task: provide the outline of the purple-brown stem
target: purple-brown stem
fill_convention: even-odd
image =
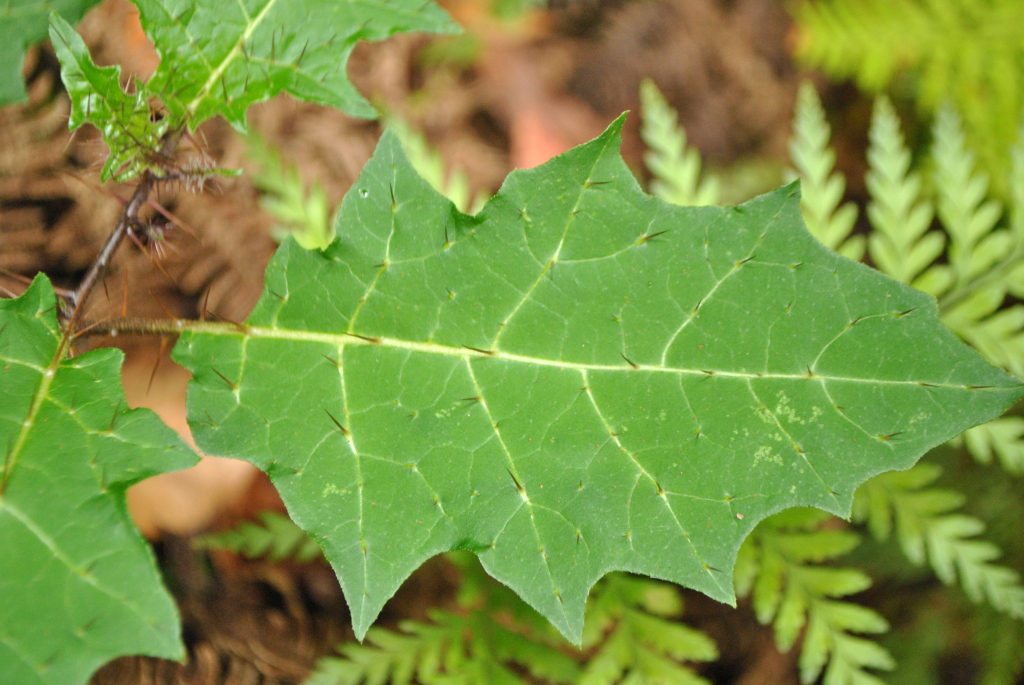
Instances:
[[[67,298],[66,325],[69,330],[73,328],[80,316],[84,303],[109,266],[116,251],[130,230],[138,224],[139,212],[146,203],[152,190],[162,179],[151,171],[147,170],[142,173],[140,181],[132,195],[125,205],[115,228],[105,243],[99,255],[92,264],[76,290]],[[185,131],[183,126],[169,132],[165,137],[159,153],[161,157],[170,158]]]

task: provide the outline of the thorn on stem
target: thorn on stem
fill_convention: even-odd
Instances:
[[[237,384],[233,383],[225,376],[215,368],[211,366],[211,370],[223,381],[225,382],[232,391],[236,391],[238,388]]]
[[[348,430],[328,411],[325,408],[324,410],[332,421],[342,434],[344,437],[348,438],[350,434]]]

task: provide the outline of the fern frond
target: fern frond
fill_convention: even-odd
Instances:
[[[940,266],[933,267],[922,275],[943,251],[946,243],[945,236],[940,231],[928,231],[934,214],[930,203],[920,198],[921,178],[911,170],[911,154],[905,143],[897,114],[887,97],[876,98],[869,134],[867,186],[871,199],[866,211],[874,230],[869,238],[870,255],[877,269],[897,279],[934,294],[947,289],[950,278],[947,268]]]
[[[981,154],[984,166],[997,177],[999,195],[1006,195],[1003,183],[1008,166],[1007,151],[1014,140],[1024,99],[1024,34],[1007,28],[1024,25],[1024,3],[1014,0],[819,0],[800,3],[796,15],[800,38],[795,52],[804,63],[821,68],[832,77],[854,79],[862,89],[876,93],[888,88],[899,74],[911,76],[903,82],[915,85],[919,110],[929,115],[937,111],[945,99],[952,99],[967,121],[972,144]]]
[[[1024,474],[1024,418],[1016,417],[1004,417],[988,423],[980,425],[965,432],[964,439],[967,450],[978,462],[985,464],[991,463],[995,454],[1005,470],[1009,473],[1019,475]]]
[[[917,565],[929,562],[937,577],[948,586],[959,582],[967,596],[976,603],[985,601],[995,608],[1012,616],[1024,618],[1024,587],[1016,571],[991,563],[1002,555],[997,545],[975,538],[985,530],[983,522],[974,517],[953,513],[963,505],[964,497],[949,489],[925,488],[939,477],[942,469],[931,463],[920,463],[908,471],[882,474],[870,480],[858,489],[854,502],[853,517],[855,521],[864,522],[875,537],[881,541],[887,540],[894,527],[902,550],[911,562]]]
[[[346,644],[339,647],[340,656],[323,658],[305,685],[407,685],[413,682],[428,685],[495,683],[513,685],[525,682],[520,674],[525,672],[541,682],[586,685],[611,685],[622,682],[637,685],[708,685],[684,663],[715,660],[718,654],[715,644],[705,634],[672,620],[682,612],[681,596],[677,587],[645,578],[613,573],[600,582],[589,599],[582,652],[565,641],[548,623],[509,590],[487,576],[473,555],[454,553],[448,557],[464,574],[455,612],[432,612],[430,623],[406,621],[398,632],[372,627],[363,645]]]
[[[711,175],[701,179],[702,162],[699,151],[688,146],[685,130],[679,125],[677,113],[666,101],[653,81],[646,79],[641,84],[640,92],[642,117],[641,136],[648,148],[643,160],[653,177],[650,189],[652,194],[668,202],[683,206],[715,205],[719,203],[721,190],[719,178]]]
[[[1011,286],[1011,279],[1024,258],[1024,245],[1020,231],[995,227],[1003,212],[1001,203],[987,199],[987,178],[975,171],[974,156],[966,147],[959,119],[952,110],[946,108],[939,112],[934,129],[935,182],[940,218],[951,240],[949,255],[952,288],[940,301],[944,323],[993,362],[1019,375],[1024,375],[1024,306],[1018,305],[1000,309]]]
[[[945,106],[938,112],[933,131],[933,157],[935,165],[935,185],[938,198],[938,215],[950,238],[949,259],[955,281],[953,285],[961,287],[996,263],[1012,246],[1012,236],[1009,231],[994,229],[1002,213],[1000,202],[988,199],[988,177],[984,174],[976,171],[974,154],[967,148],[959,117],[951,107]]]
[[[260,558],[267,557],[274,561],[291,560],[307,562],[322,556],[322,551],[313,539],[286,516],[270,511],[259,513],[260,523],[247,521],[230,530],[197,538],[194,544],[202,548],[228,550],[250,558]]]
[[[622,682],[638,685],[708,685],[706,681],[680,662],[704,662],[718,659],[716,644],[702,632],[667,619],[682,612],[681,597],[675,587],[647,579],[619,574],[612,574],[604,579],[593,592],[589,600],[583,638],[584,650],[595,650],[577,683],[581,685],[611,685]]]
[[[854,260],[860,260],[864,251],[864,241],[862,236],[849,237],[858,217],[855,203],[848,202],[840,206],[846,187],[845,179],[841,173],[834,171],[836,155],[829,145],[831,130],[814,86],[805,81],[799,89],[794,122],[794,136],[789,145],[790,158],[801,181],[801,209],[808,230],[825,245]]]
[[[259,171],[251,176],[252,182],[263,194],[260,201],[261,205],[279,224],[274,230],[273,237],[279,242],[291,234],[302,247],[308,250],[325,249],[334,241],[335,231],[330,219],[331,209],[325,190],[320,183],[304,184],[296,168],[285,163],[279,152],[252,131],[247,137],[248,156],[259,166]]]
[[[345,644],[340,647],[341,656],[321,659],[312,675],[305,681],[305,685],[341,685],[382,684],[405,685],[414,682],[424,685],[476,685],[480,683],[494,683],[498,685],[522,685],[526,682],[510,664],[516,663],[536,677],[551,683],[574,683],[580,672],[576,662],[555,648],[529,639],[503,626],[483,612],[460,613],[436,611],[431,614],[431,623],[408,621],[401,623],[399,631],[371,627],[364,644]]]
[[[870,578],[857,569],[815,566],[847,553],[859,544],[860,538],[854,532],[819,528],[829,515],[814,509],[792,509],[773,516],[760,523],[741,548],[734,576],[738,596],[752,595],[753,607],[760,623],[773,625],[779,650],[791,650],[806,625],[799,661],[802,683],[812,683],[825,670],[824,682],[830,685],[868,685],[882,682],[865,669],[889,670],[894,666],[892,656],[876,643],[851,633],[876,634],[888,631],[888,623],[873,610],[837,599],[865,590],[871,583]]]

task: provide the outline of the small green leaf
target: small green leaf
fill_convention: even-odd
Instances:
[[[88,10],[100,0],[6,0],[0,7],[0,106],[21,102],[26,98],[22,69],[26,50],[46,38],[51,12],[55,12],[68,22],[77,23]]]
[[[909,467],[928,449],[999,413],[1023,395],[1020,382],[991,366],[939,324],[935,299],[823,248],[801,225],[796,187],[785,187],[736,208],[679,208],[643,194],[618,153],[620,119],[604,135],[535,169],[515,171],[477,217],[464,216],[413,172],[394,134],[386,134],[338,213],[336,242],[325,252],[306,252],[288,240],[267,269],[264,295],[244,326],[204,322],[181,337],[174,356],[193,373],[188,406],[192,430],[204,452],[247,459],[270,473],[295,521],[317,539],[340,577],[360,637],[407,575],[432,555],[455,548],[478,549],[484,568],[578,642],[588,590],[608,571],[620,569],[672,580],[729,603],[734,600],[731,574],[740,543],[758,521],[784,508],[807,505],[848,516],[855,486],[878,472]]]
[[[0,407],[0,448],[6,452],[0,482],[0,650],[0,682],[4,685],[77,685],[86,682],[94,670],[111,659],[125,654],[145,654],[177,660],[184,657],[176,608],[163,585],[151,551],[129,518],[125,501],[126,487],[147,477],[193,465],[197,456],[149,410],[128,410],[120,384],[121,351],[107,348],[65,359],[66,345],[58,328],[54,292],[45,276],[39,276],[20,298],[0,301],[0,382],[5,398]]]
[[[191,129],[212,116],[222,115],[237,129],[244,132],[247,107],[285,91],[300,99],[340,108],[356,117],[373,118],[376,114],[372,106],[362,98],[348,79],[346,65],[351,52],[358,40],[381,40],[396,33],[418,31],[453,33],[460,30],[441,9],[431,0],[354,0],[346,3],[335,0],[240,0],[234,3],[217,0],[136,0],[144,29],[163,59],[148,86],[157,93],[176,119],[186,119]]]
[[[126,181],[139,175],[158,155],[162,136],[168,129],[167,120],[153,121],[150,116],[149,97],[145,85],[136,80],[134,93],[126,93],[120,82],[120,67],[96,67],[84,42],[71,25],[53,13],[50,25],[50,36],[61,65],[61,76],[71,98],[70,130],[75,130],[86,122],[94,125],[100,132],[110,151],[100,174],[104,181],[114,177],[119,181]]]

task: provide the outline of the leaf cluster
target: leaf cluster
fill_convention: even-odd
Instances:
[[[135,80],[127,93],[120,84],[120,68],[95,66],[84,43],[68,22],[55,13],[50,19],[50,36],[61,60],[62,76],[73,99],[71,129],[88,122],[99,129],[110,152],[103,169],[103,180],[131,181],[147,169],[163,177],[171,160],[162,144],[168,132],[190,131],[212,116],[224,116],[238,131],[246,132],[245,113],[249,106],[283,92],[308,101],[337,107],[357,117],[372,118],[377,114],[348,81],[345,64],[357,40],[380,40],[398,32],[416,31],[453,32],[458,29],[436,4],[407,0],[339,5],[329,0],[303,0],[284,3],[277,0],[254,0],[226,5],[215,0],[193,0],[183,3],[166,0],[136,0],[144,30],[163,59],[148,81]]]
[[[334,219],[337,237],[322,251],[285,240],[265,274],[265,293],[246,322],[124,319],[79,327],[78,306],[91,285],[75,292],[66,332],[57,322],[54,291],[44,279],[0,309],[0,333],[27,330],[4,344],[3,385],[14,389],[0,416],[7,446],[0,495],[0,550],[0,583],[29,586],[44,621],[17,605],[0,607],[0,676],[6,682],[79,683],[102,660],[135,648],[166,656],[180,654],[173,608],[158,581],[132,588],[128,582],[156,573],[125,513],[122,490],[138,478],[190,463],[192,456],[145,412],[122,411],[114,352],[72,356],[72,337],[94,330],[181,334],[173,356],[191,372],[188,424],[203,452],[246,459],[268,473],[297,523],[314,538],[339,576],[359,638],[408,574],[435,554],[463,549],[522,600],[506,601],[498,584],[432,622],[377,636],[377,646],[349,654],[346,678],[378,678],[571,679],[594,683],[694,681],[680,661],[715,658],[714,646],[703,636],[667,619],[680,608],[668,591],[609,572],[643,573],[689,586],[723,601],[734,601],[732,571],[740,544],[760,520],[792,506],[815,506],[840,515],[850,510],[855,486],[876,473],[911,466],[927,450],[1000,413],[1024,394],[1024,385],[985,361],[943,328],[931,297],[824,249],[802,226],[796,187],[781,188],[736,208],[679,207],[643,193],[619,154],[621,118],[599,137],[534,169],[516,171],[476,216],[468,216],[418,175],[393,131],[385,135]],[[164,58],[152,79],[123,91],[117,71],[95,67],[69,27],[55,18],[50,29],[65,48],[63,69],[79,103],[75,122],[98,124],[113,150],[112,178],[142,177],[103,253],[84,280],[93,284],[155,185],[211,172],[177,167],[164,156],[189,129],[218,114],[242,130],[246,106],[279,92],[368,114],[342,69],[355,41],[413,29],[448,30],[451,24],[437,6],[413,0],[341,4],[331,1],[138,0],[143,26]],[[810,673],[830,659],[829,678],[857,678],[884,659],[846,631],[870,629],[869,614],[837,603],[858,581],[805,569],[816,557],[791,548],[785,585],[761,593],[766,606],[806,607],[807,618],[783,621],[787,637],[806,619]],[[978,284],[974,256],[996,232],[975,228],[982,204],[947,212],[967,228],[951,234],[946,295]],[[686,192],[701,192],[684,137],[669,136],[663,152],[669,168],[690,174]],[[965,542],[962,555],[987,568],[977,582],[1009,586],[986,551]],[[771,567],[779,548],[763,545],[758,568]],[[259,543],[275,552],[283,530]],[[305,537],[294,536],[287,550],[307,549]],[[35,641],[42,625],[55,636]],[[567,649],[554,630],[581,648]],[[87,518],[91,535],[75,534]]]

